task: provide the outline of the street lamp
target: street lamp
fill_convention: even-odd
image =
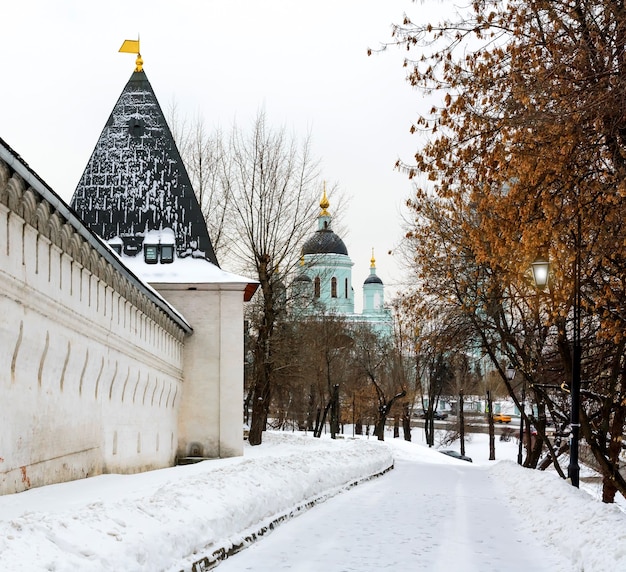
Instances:
[[[568,467],[568,477],[572,485],[578,488],[580,471],[579,462],[579,444],[580,422],[579,412],[580,406],[580,394],[581,362],[582,350],[580,337],[581,321],[580,263],[580,246],[581,222],[579,213],[578,220],[578,231],[576,249],[576,254],[573,272],[574,276],[573,341],[572,364],[572,376],[570,390],[571,395],[570,418],[570,461]],[[543,290],[548,283],[549,265],[548,260],[539,256],[532,264],[533,278],[538,289]]]
[[[544,290],[547,285],[548,281],[549,271],[549,262],[546,258],[539,256],[533,262],[531,266],[534,280],[536,287],[540,290]]]
[[[520,425],[519,432],[518,455],[517,461],[520,466],[522,465],[523,449],[524,414],[525,392],[525,379],[522,388],[520,407]],[[511,364],[505,371],[506,378],[511,382],[515,379],[516,371]]]

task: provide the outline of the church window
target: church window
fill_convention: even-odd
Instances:
[[[344,296],[347,300],[348,298],[348,278],[345,278],[344,283]]]
[[[337,281],[336,277],[332,277],[331,282],[331,297],[336,298],[337,298]]]
[[[320,297],[321,289],[320,280],[319,276],[315,278],[314,283],[314,294],[315,298],[319,298]]]

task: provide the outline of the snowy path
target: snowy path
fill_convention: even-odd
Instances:
[[[285,570],[300,572],[371,572],[387,570],[482,572],[489,569],[511,572],[557,572],[566,569],[566,563],[557,560],[533,539],[516,529],[517,521],[499,487],[483,468],[460,461],[454,464],[425,464],[404,460],[396,462],[396,468],[384,476],[359,486],[311,509],[306,513],[280,526],[267,537],[219,565],[220,572],[253,570],[259,572]]]
[[[475,463],[457,461],[419,443],[419,432],[411,443],[396,438],[387,441],[315,439],[301,434],[268,432],[261,447],[246,446],[244,457],[216,460],[133,475],[105,475],[31,490],[15,495],[0,496],[0,572],[170,572],[191,571],[195,563],[203,562],[221,548],[229,550],[277,519],[316,499],[328,499],[295,518],[284,522],[264,538],[221,564],[217,571],[375,572],[393,569],[409,572],[502,572],[626,572],[626,514],[618,507],[600,503],[591,492],[574,488],[552,473],[523,469],[516,464],[517,446],[514,442],[497,442],[497,462],[488,461],[488,435],[473,435],[467,450]],[[347,485],[385,470],[394,461],[395,470],[346,490]],[[545,550],[536,539],[541,537],[551,548]]]

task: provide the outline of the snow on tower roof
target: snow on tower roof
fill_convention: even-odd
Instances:
[[[176,249],[179,257],[191,252],[198,253],[219,267],[209,236],[204,217],[193,190],[189,177],[155,94],[144,71],[135,71],[124,88],[106,123],[73,196],[71,204],[87,226],[107,241],[117,236],[123,238],[142,236],[147,232],[168,228],[173,229],[176,239]]]

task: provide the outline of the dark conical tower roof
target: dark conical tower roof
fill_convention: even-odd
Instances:
[[[217,265],[217,261],[202,213],[193,190],[189,177],[157,99],[144,71],[135,71],[124,88],[102,132],[73,196],[71,204],[86,225],[105,240],[121,237],[126,244],[150,231],[157,231],[167,228],[174,230],[178,257],[190,256],[203,257]]]

